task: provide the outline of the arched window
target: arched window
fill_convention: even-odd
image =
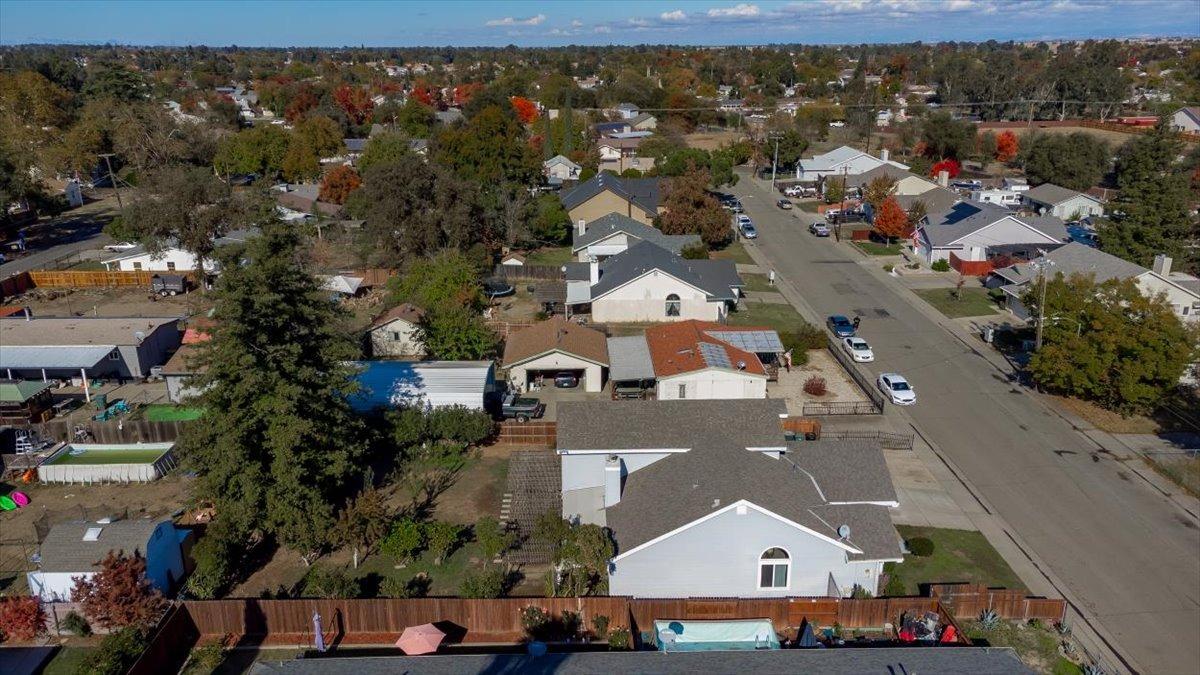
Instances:
[[[787,551],[781,548],[775,547],[767,550],[760,556],[759,589],[784,589],[788,587],[790,572],[790,557]]]
[[[669,294],[666,299],[666,316],[671,317],[678,317],[681,313],[681,302],[680,297],[676,294]]]

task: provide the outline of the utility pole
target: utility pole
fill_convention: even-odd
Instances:
[[[1047,283],[1045,268],[1054,264],[1052,261],[1044,259],[1034,265],[1039,269],[1039,279],[1041,286],[1039,295],[1038,312],[1035,341],[1035,351],[1040,351],[1043,341],[1043,328],[1045,321],[1045,303]]]
[[[772,169],[772,180],[771,185],[773,191],[776,185],[776,178],[778,159],[779,144],[780,136],[777,132],[771,135],[774,139],[775,143],[774,155]]]
[[[123,204],[118,186],[111,165],[111,161],[112,153],[104,153],[99,155],[99,157],[103,158],[105,161],[111,183],[117,198],[119,210],[123,213]]]

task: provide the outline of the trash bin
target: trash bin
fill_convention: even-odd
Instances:
[[[102,411],[107,408],[107,395],[102,393],[93,395],[93,403],[96,409]]]
[[[995,328],[991,326],[985,326],[982,330],[982,338],[985,343],[990,344],[994,343],[995,332]]]

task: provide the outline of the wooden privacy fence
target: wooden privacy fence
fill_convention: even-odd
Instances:
[[[987,587],[982,585],[965,584],[935,584],[930,586],[931,595],[937,598],[961,620],[977,619],[986,610],[992,610],[1001,618],[1025,621],[1033,619],[1055,622],[1062,621],[1065,616],[1066,601],[1061,599],[1027,596],[1020,590]]]
[[[500,423],[494,441],[495,445],[523,446],[552,448],[556,447],[556,422],[529,422],[523,423],[509,420]]]
[[[22,272],[22,273],[10,276],[0,281],[0,299],[2,299],[21,294],[31,289],[35,286],[29,272]]]
[[[65,441],[74,440],[74,431],[77,426],[87,429],[92,435],[92,442],[99,443],[173,442],[181,435],[188,422],[176,421],[156,421],[121,419],[103,422],[93,420],[80,424],[76,424],[63,420],[55,420],[27,427],[35,431],[44,438]]]
[[[791,432],[798,435],[805,436],[812,434],[819,440],[822,434],[821,427],[821,423],[817,420],[802,418],[786,418],[781,420],[781,426],[784,432]]]
[[[127,675],[155,675],[178,672],[189,655],[191,647],[196,644],[200,636],[187,609],[181,605],[173,605],[159,623],[150,640],[147,648],[129,670]]]
[[[43,270],[28,272],[35,287],[63,287],[74,288],[128,286],[150,286],[152,276],[161,273],[150,271],[56,271]],[[178,274],[191,278],[191,273],[167,272],[162,274]]]
[[[547,265],[501,265],[495,265],[492,275],[510,282],[525,280],[562,280],[564,276],[561,266]]]

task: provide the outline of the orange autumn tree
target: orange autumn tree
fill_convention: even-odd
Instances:
[[[995,157],[998,161],[1005,162],[1009,162],[1017,156],[1019,149],[1019,142],[1015,133],[1010,130],[1001,133],[996,139],[996,152]]]
[[[333,96],[335,102],[355,125],[362,124],[369,119],[373,111],[374,103],[366,90],[360,87],[343,84],[334,91]]]
[[[874,216],[874,229],[880,235],[886,238],[889,244],[894,239],[908,236],[911,230],[907,214],[894,196],[888,196],[882,203],[879,209]]]
[[[319,199],[325,202],[343,205],[351,193],[362,185],[361,179],[357,173],[351,166],[341,165],[330,171],[324,178],[320,188]]]
[[[539,116],[539,112],[536,104],[532,101],[523,97],[512,97],[511,102],[518,117],[522,123],[528,124],[536,120]]]

